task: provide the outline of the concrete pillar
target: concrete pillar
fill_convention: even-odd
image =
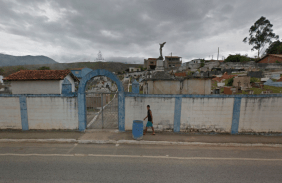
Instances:
[[[132,93],[140,94],[139,93],[139,84],[135,79],[132,84]]]

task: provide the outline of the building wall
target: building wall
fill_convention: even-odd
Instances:
[[[125,100],[125,130],[132,130],[132,126],[133,120],[143,120],[147,115],[147,105],[150,105],[153,117],[153,123],[155,128],[158,129],[158,128],[163,129],[171,129],[173,128],[174,120],[174,113],[175,99],[173,98],[155,98],[133,97],[126,97]]]
[[[266,57],[260,61],[258,62],[261,63],[276,63],[276,61],[281,62],[282,62],[282,57],[277,57],[270,55]]]
[[[19,99],[18,97],[0,97],[0,129],[22,129],[21,120],[21,115]]]
[[[187,79],[183,81],[175,80],[163,80],[149,81],[145,81],[145,83],[147,83],[144,88],[145,93],[143,94],[210,94],[211,92],[211,80],[209,79]]]
[[[62,92],[62,84],[64,80],[40,80],[36,81],[11,81],[11,86],[12,94],[61,94]],[[67,75],[66,77],[70,82],[72,85],[72,92],[75,92],[75,83],[73,79],[70,75]]]
[[[282,116],[281,112],[282,104],[282,98],[274,97],[270,98],[242,98],[241,104],[240,115],[239,132],[282,132],[282,124],[281,120]]]
[[[211,92],[211,80],[209,79],[187,79],[189,80],[184,80],[183,85],[182,94],[210,94]]]
[[[78,110],[77,106],[78,106],[76,97],[27,97],[26,100],[27,105],[27,109],[28,123],[29,129],[71,129],[73,130],[78,129]]]
[[[52,81],[52,80],[45,81],[39,80],[41,81],[11,81],[11,89],[13,94],[47,94],[45,93],[52,94],[61,94],[61,82],[60,80],[56,80]]]
[[[180,129],[187,131],[202,131],[213,132],[211,131],[218,132],[226,132],[230,133],[231,129],[234,98],[182,98],[181,117],[181,124]]]
[[[156,80],[158,81],[153,81],[153,93],[151,94],[180,94],[180,82],[178,81],[168,81]]]

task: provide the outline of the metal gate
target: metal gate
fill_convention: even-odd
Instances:
[[[110,92],[112,93],[104,93],[90,92],[86,92],[86,97],[87,119],[87,128],[92,129],[118,129],[118,93]]]

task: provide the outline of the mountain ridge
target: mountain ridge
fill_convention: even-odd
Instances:
[[[41,55],[35,56],[30,55],[20,56],[16,56],[5,54],[0,53],[0,67],[9,66],[14,66],[31,65],[49,64],[52,64],[59,63],[54,60],[46,56]]]

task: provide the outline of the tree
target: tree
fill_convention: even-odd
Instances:
[[[266,49],[265,53],[268,54],[282,54],[282,42],[280,42],[279,40],[274,42]]]
[[[244,43],[249,43],[249,45],[253,45],[252,51],[255,50],[259,51],[258,52],[258,59],[262,50],[266,44],[270,44],[272,43],[272,39],[274,39],[278,40],[279,38],[279,36],[274,34],[272,29],[273,25],[272,25],[269,20],[262,16],[262,17],[255,22],[251,27],[249,30],[249,38],[247,37],[246,36],[243,40]]]
[[[41,66],[43,67],[38,68],[38,70],[50,70],[50,67],[45,66]]]
[[[234,55],[230,55],[223,61],[226,62],[246,62],[250,61],[250,58],[246,56],[238,54]]]

